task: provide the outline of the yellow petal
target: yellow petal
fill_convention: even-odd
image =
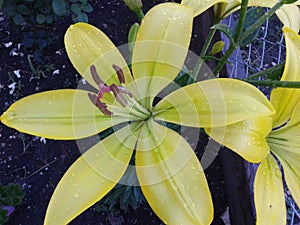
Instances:
[[[269,224],[276,225],[281,225],[286,224],[286,215],[284,193],[281,173],[276,161],[270,154],[260,165],[256,174],[254,184],[254,198],[257,216],[256,225],[265,225]]]
[[[146,199],[158,217],[166,224],[183,224],[187,225],[210,224],[213,218],[213,209],[211,197],[204,173],[198,160],[192,149],[182,136],[177,133],[150,120],[143,128],[137,145],[136,160],[136,169],[139,182]]]
[[[112,189],[121,178],[125,172],[129,162],[137,139],[132,134],[132,126],[127,126],[108,137],[94,146],[81,156],[68,170],[58,184],[50,201],[47,211],[44,224],[49,225],[67,224],[86,209],[98,201]]]
[[[255,87],[239,80],[229,79],[224,78],[222,79],[215,79],[207,80],[192,84],[179,89],[164,98],[154,107],[153,114],[156,119],[193,127],[220,127],[261,116],[268,116],[273,114],[273,107],[264,95]]]
[[[65,35],[65,44],[67,53],[73,65],[80,74],[91,84],[96,87],[97,87],[96,83],[92,78],[90,71],[90,66],[94,64],[102,80],[108,84],[114,83],[119,84],[119,80],[117,78],[116,72],[111,65],[116,65],[122,68],[123,72],[125,76],[125,82],[129,83],[132,81],[132,77],[125,61],[122,56],[118,50],[108,37],[101,31],[95,27],[91,25],[84,23],[79,23],[70,26]]]
[[[93,105],[88,97],[88,91],[67,89],[63,90],[48,91],[28,96],[23,98],[12,104],[4,114],[0,118],[2,123],[21,132],[52,139],[76,139],[86,137],[100,132],[120,122],[128,121],[128,118],[116,117],[105,116]]]
[[[299,193],[300,187],[300,178],[299,174],[300,166],[299,162],[300,160],[300,153],[299,130],[300,132],[299,123],[299,108],[297,114],[298,124],[293,123],[296,122],[292,120],[290,121],[296,126],[291,126],[285,129],[280,130],[275,132],[272,132],[268,140],[272,151],[276,156],[279,160],[283,168],[285,180],[289,189],[289,190],[298,206],[300,206],[300,197]]]
[[[271,101],[276,111],[276,115],[274,115],[274,127],[280,126],[287,121],[290,117],[292,111],[295,106],[300,100],[300,90],[298,89],[281,88],[277,88],[272,91],[271,96]],[[297,33],[292,30],[288,28],[283,29],[285,36],[287,53],[286,54],[286,59],[285,68],[281,80],[286,81],[300,81],[300,37]]]
[[[267,142],[266,138],[271,131],[272,127],[272,122],[271,118],[267,117],[258,117],[258,118],[247,120],[231,125],[225,127],[217,128],[206,128],[205,130],[209,136],[218,142],[232,150],[241,156],[248,161],[253,163],[257,163],[264,159],[270,151],[270,148]]]
[[[275,130],[271,133],[271,137],[274,137],[279,140],[285,141],[291,145],[300,147],[299,137],[300,131],[300,102],[298,102],[293,111],[289,120],[286,125],[283,126],[279,129]]]
[[[192,7],[194,11],[194,15],[195,17],[205,11],[212,6],[218,3],[224,2],[229,4],[230,0],[208,0],[210,1],[204,0],[182,0],[181,3],[181,4]]]
[[[137,87],[138,88],[142,104],[148,108],[151,106],[151,102],[155,95],[171,82],[173,81],[178,74],[182,67],[189,47],[192,29],[193,17],[191,8],[175,3],[164,3],[154,7],[147,13],[142,22],[138,32],[133,52],[132,64],[132,68],[135,80],[138,82]]]
[[[289,28],[298,33],[298,32],[300,28],[300,12],[298,6],[294,4],[286,4],[288,5],[283,5],[276,13],[279,19],[280,19],[284,26]]]
[[[300,177],[299,173],[300,169],[300,150],[299,152],[300,146],[299,141],[297,146],[293,146],[288,142],[282,142],[273,143],[273,139],[272,141],[271,148],[276,156],[280,161],[281,164],[284,171],[284,176],[289,190],[293,198],[299,207],[300,205],[300,197],[299,193],[300,187]],[[299,136],[298,139],[299,140]]]

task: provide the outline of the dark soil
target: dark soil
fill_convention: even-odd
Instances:
[[[10,225],[38,225],[42,224],[50,198],[59,180],[68,168],[80,155],[75,141],[63,141],[45,140],[24,134],[0,124],[0,184],[17,183],[21,185],[26,195],[24,200],[11,217],[8,223]],[[48,29],[58,37],[56,42],[44,52],[44,57],[41,63],[33,63],[35,68],[44,72],[45,77],[38,73],[33,74],[26,57],[33,52],[19,45],[22,41],[19,31],[13,27],[5,20],[0,23],[0,73],[0,98],[1,114],[14,102],[22,97],[41,91],[65,88],[76,88],[80,77],[74,69],[67,57],[63,43],[63,36],[65,31],[72,22],[67,17]],[[108,1],[94,1],[94,13],[89,15],[90,23],[96,26],[106,33],[117,46],[127,42],[127,34],[131,25],[137,21],[135,14],[128,10],[122,1],[116,0]],[[129,208],[127,212],[118,209],[112,212],[106,212],[100,213],[96,212],[94,206],[88,209],[71,223],[72,225],[81,224],[90,225],[103,224],[107,225],[132,224],[158,225],[163,223],[156,216],[148,205],[144,205],[136,210]],[[221,164],[218,156],[213,164],[205,171],[213,197],[215,208],[215,220],[213,224],[218,225],[224,224],[220,217],[227,207]],[[197,34],[200,30],[199,25],[202,21],[196,20],[194,29],[195,33],[191,47],[194,52],[199,53],[202,41]],[[201,136],[198,148],[199,156],[207,140],[207,136]],[[149,1],[144,5],[145,12],[152,6],[159,3],[155,1]],[[12,94],[11,83],[17,83]],[[13,71],[20,71],[20,78],[15,75]]]

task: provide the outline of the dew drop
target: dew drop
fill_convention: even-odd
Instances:
[[[97,160],[100,156],[99,153],[95,153],[94,156]]]
[[[77,199],[81,196],[80,195],[77,191],[76,194],[75,192],[73,196],[76,200]]]
[[[71,176],[74,177],[77,175],[75,173],[71,173]]]

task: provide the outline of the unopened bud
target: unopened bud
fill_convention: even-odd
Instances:
[[[143,5],[141,0],[123,0],[129,9],[134,12],[138,12],[143,6]]]

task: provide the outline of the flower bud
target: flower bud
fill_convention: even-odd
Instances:
[[[138,12],[142,7],[143,5],[141,0],[123,0],[129,9],[134,12]]]

